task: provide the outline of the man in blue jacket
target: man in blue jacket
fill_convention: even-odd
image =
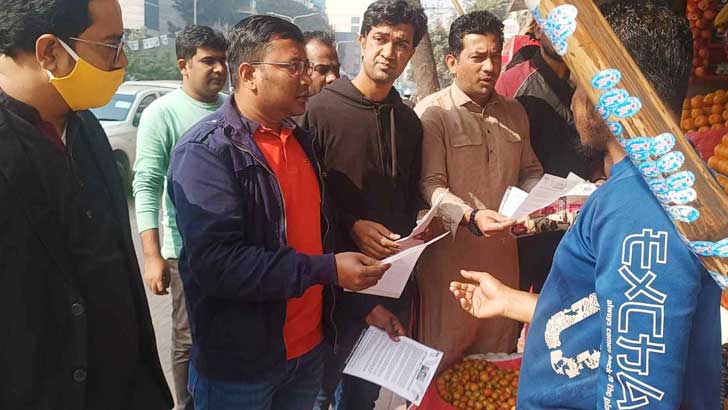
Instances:
[[[304,112],[311,81],[311,66],[306,57],[303,34],[294,24],[272,16],[252,16],[241,21],[230,31],[227,57],[235,93],[220,109],[193,127],[180,141],[172,156],[168,177],[169,194],[177,212],[177,221],[183,243],[180,259],[180,271],[188,304],[193,340],[188,386],[197,410],[256,409],[311,409],[321,383],[325,337],[330,335],[334,285],[357,291],[375,285],[388,266],[359,253],[324,253],[328,247],[329,227],[327,205],[311,136],[289,119]]]
[[[680,238],[673,224],[639,172],[581,89],[577,89],[571,105],[583,147],[603,152],[613,165],[606,170],[609,180],[589,198],[572,229],[564,236],[557,250],[551,270],[540,296],[507,288],[486,273],[463,272],[463,276],[479,282],[479,286],[453,283],[451,289],[466,310],[478,317],[504,316],[531,323],[523,360],[518,397],[518,409],[720,409],[719,389],[721,372],[719,304],[721,290]],[[602,6],[602,13],[665,103],[677,117],[686,92],[691,60],[691,37],[687,21],[674,15],[666,6],[652,3],[619,1]]]

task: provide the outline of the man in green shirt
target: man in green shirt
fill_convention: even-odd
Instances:
[[[171,153],[177,142],[193,125],[217,109],[224,102],[224,95],[220,94],[227,80],[226,50],[228,43],[222,34],[204,26],[188,26],[178,35],[176,41],[177,62],[182,75],[182,87],[158,99],[145,110],[139,124],[133,188],[138,228],[142,240],[144,256],[144,279],[151,291],[159,296],[167,294],[167,287],[171,288],[173,303],[172,363],[176,402],[175,410],[193,409],[193,402],[187,389],[188,362],[191,345],[191,336],[182,283],[179,273],[177,260],[182,244],[175,220],[175,212],[166,191],[166,176]],[[162,207],[162,220],[163,233],[160,247],[159,222],[160,203]]]

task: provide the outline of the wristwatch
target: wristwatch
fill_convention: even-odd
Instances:
[[[473,209],[470,214],[469,221],[466,226],[467,228],[473,235],[478,236],[483,236],[482,232],[478,226],[475,220],[476,215],[479,210],[475,209]]]

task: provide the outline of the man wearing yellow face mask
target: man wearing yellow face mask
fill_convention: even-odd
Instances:
[[[0,7],[0,189],[0,323],[4,324],[0,344],[0,409],[162,410],[172,408],[172,400],[159,363],[149,311],[132,242],[126,202],[107,138],[97,120],[86,109],[106,105],[123,79],[127,59],[123,51],[121,10],[117,0],[2,0]]]

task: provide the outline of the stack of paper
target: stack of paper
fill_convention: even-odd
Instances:
[[[350,375],[364,379],[388,389],[405,399],[419,406],[442,358],[443,353],[430,348],[406,337],[401,337],[399,342],[392,341],[386,332],[371,326],[363,333],[352,353],[343,372]]]
[[[537,185],[532,189],[529,194],[515,187],[509,187],[504,195],[499,208],[500,214],[513,219],[522,219],[530,214],[551,204],[560,198],[567,195],[577,186],[583,183],[583,179],[571,172],[566,178],[563,178],[548,174],[544,175]]]
[[[383,260],[382,263],[392,264],[376,285],[367,289],[357,292],[359,293],[376,295],[394,298],[399,298],[404,289],[415,266],[423,251],[430,245],[447,236],[450,232],[446,232],[438,237],[433,239],[429,242],[420,244],[402,251],[397,254]]]

